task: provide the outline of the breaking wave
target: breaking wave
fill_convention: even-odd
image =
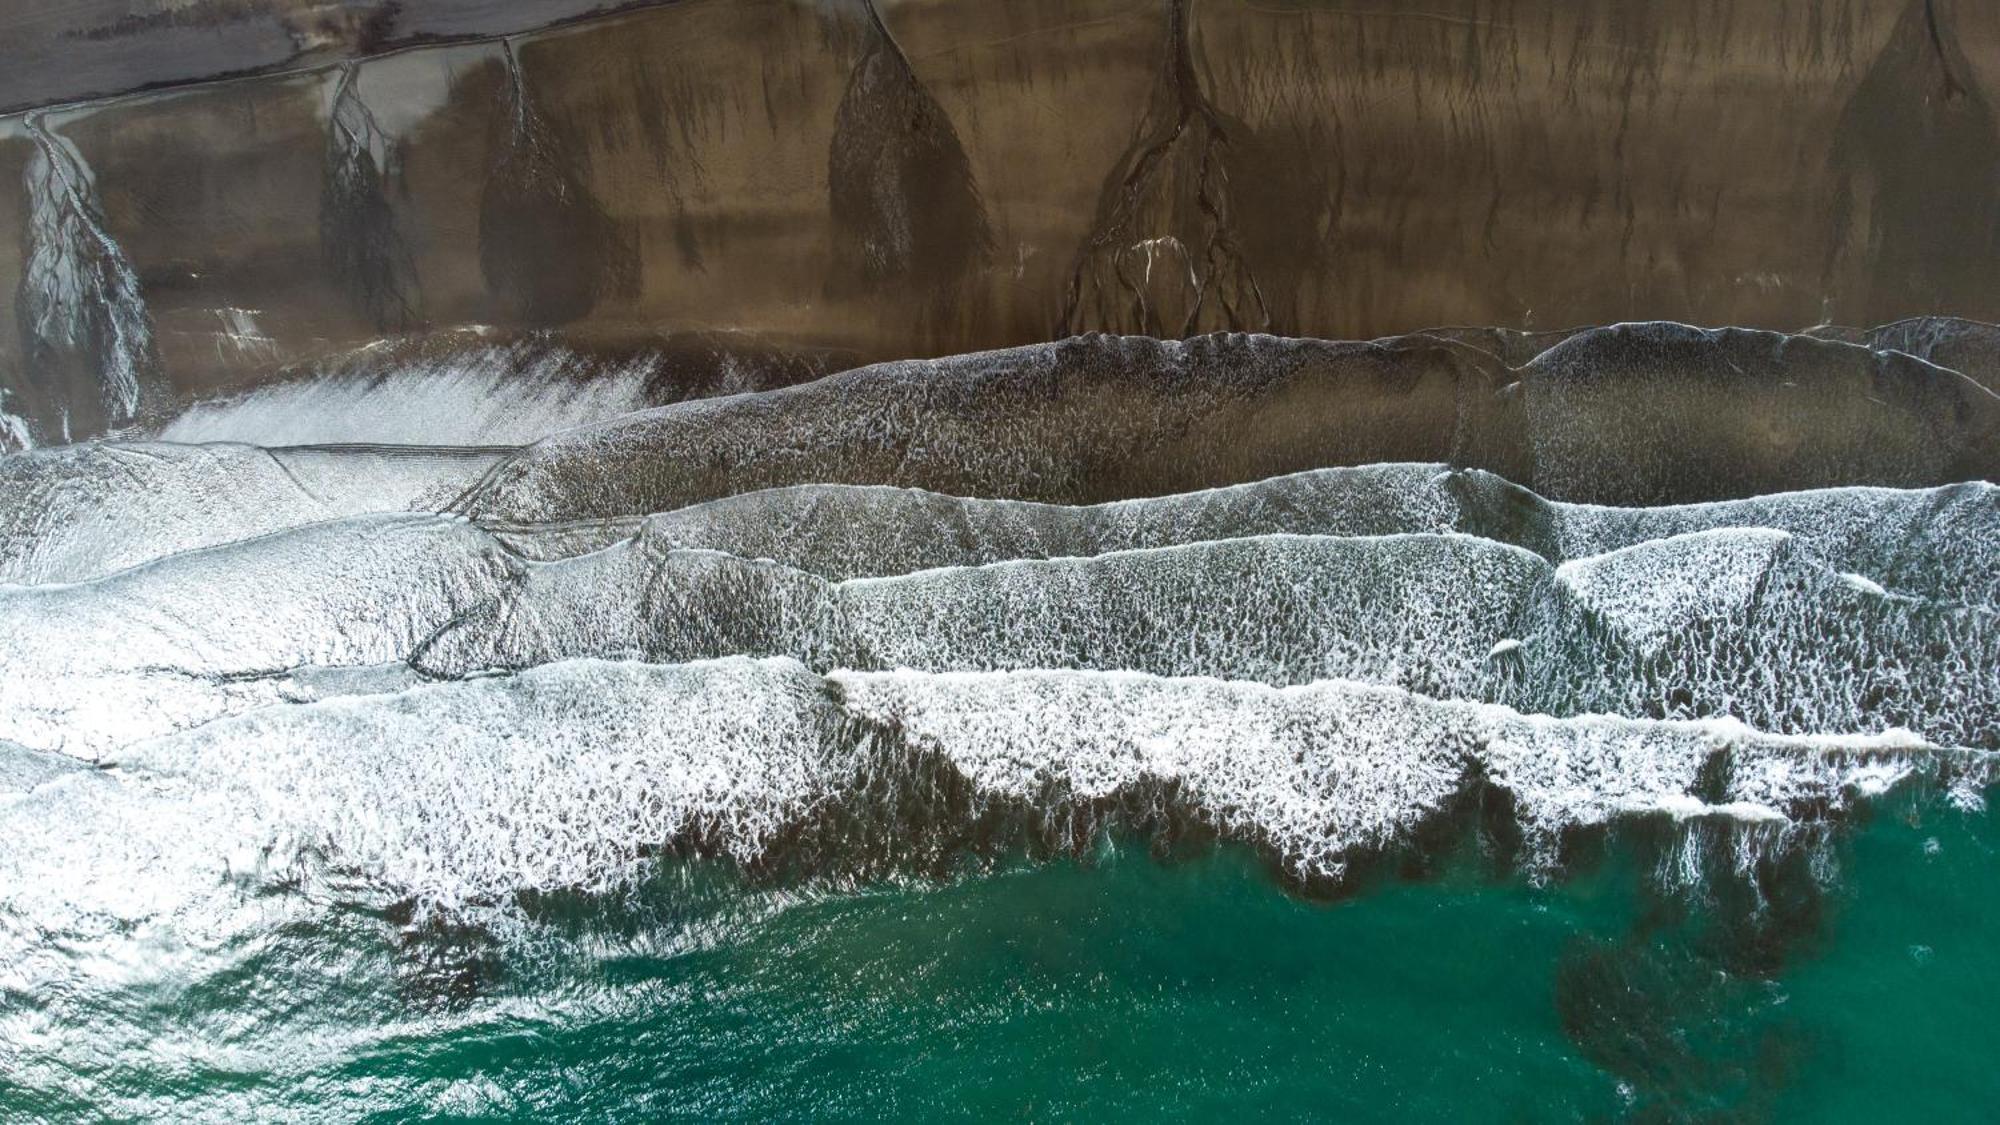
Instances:
[[[1526,716],[1500,707],[1437,701],[1394,689],[1334,681],[1289,688],[1127,673],[813,673],[792,660],[735,658],[677,666],[570,660],[512,675],[264,710],[123,750],[115,773],[79,772],[16,750],[3,817],[73,787],[140,809],[185,782],[199,781],[213,826],[181,862],[276,879],[314,864],[343,868],[439,907],[502,906],[519,892],[577,889],[608,893],[631,884],[657,856],[683,851],[724,855],[753,868],[801,863],[862,870],[996,848],[1087,850],[1104,831],[1202,829],[1263,848],[1298,879],[1338,880],[1351,860],[1413,842],[1431,818],[1453,815],[1469,790],[1504,796],[1520,831],[1522,864],[1554,863],[1564,833],[1626,815],[1711,816],[1779,831],[1792,820],[1813,821],[1915,776],[1969,794],[1990,780],[1990,755],[1942,750],[1902,732],[1862,738],[1770,736],[1733,724]],[[6,855],[20,865],[50,845],[12,832]],[[121,833],[158,831],[149,815]]]
[[[202,948],[348,902],[497,926],[535,894],[615,898],[675,857],[713,856],[760,876],[946,871],[967,857],[1088,851],[1108,835],[1235,840],[1260,850],[1299,888],[1330,888],[1473,819],[1520,870],[1556,875],[1577,835],[1633,818],[1733,834],[1744,857],[1814,836],[1858,802],[1912,784],[1976,806],[2000,742],[2000,494],[1992,484],[2000,399],[1942,362],[1973,346],[1968,332],[1839,340],[1630,324],[1541,337],[1457,331],[1355,345],[1234,335],[1175,342],[1097,336],[1012,351],[872,366],[795,385],[811,366],[766,365],[743,386],[661,380],[655,359],[579,374],[548,340],[451,342],[193,407],[161,431],[165,438],[247,437],[257,444],[163,441],[38,448],[0,458],[0,943],[19,958],[7,982],[58,969],[21,938],[54,935],[112,965],[130,934],[172,932]]]
[[[1385,464],[1315,470],[1205,491],[1085,506],[974,499],[890,486],[803,485],[744,493],[647,517],[534,525],[489,524],[500,540],[525,557],[548,561],[600,550],[636,535],[659,547],[707,548],[747,558],[765,558],[836,581],[1029,558],[1073,557],[1271,534],[1358,536],[1453,531],[1523,547],[1556,563],[1696,531],[1761,527],[1787,532],[1808,552],[1834,570],[1864,573],[1888,588],[1934,599],[1990,606],[2000,602],[2000,490],[1982,481],[1919,491],[1860,487],[1774,494],[1732,501],[1646,508],[1621,508],[1551,502],[1492,474],[1434,464]]]
[[[428,511],[442,505],[500,459],[502,450],[425,447],[267,448],[236,444],[103,443],[45,448],[0,458],[0,585],[80,582],[182,552],[230,543],[315,522],[384,511]]]
[[[547,333],[517,334],[472,330],[386,340],[268,379],[247,390],[194,401],[156,430],[157,439],[180,443],[242,442],[270,446],[369,444],[521,446],[560,431],[683,399],[770,389],[809,380],[828,370],[825,354],[779,350],[746,338],[694,334],[662,338],[614,348],[567,342]]]

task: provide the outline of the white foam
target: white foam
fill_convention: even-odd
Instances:
[[[4,388],[0,388],[0,455],[24,451],[34,447],[33,435],[26,420],[6,411],[4,407],[10,396]]]
[[[1885,596],[1889,593],[1883,586],[1864,575],[1848,572],[1840,572],[1837,577],[1843,581],[1866,593],[1878,596]]]
[[[43,449],[0,458],[0,583],[36,584],[84,581],[179,552],[245,539],[314,522],[372,512],[423,510],[446,503],[496,460],[498,453],[455,450],[266,450],[243,445],[192,446],[151,443],[104,443]]]
[[[1265,845],[1302,876],[1337,876],[1353,850],[1393,846],[1445,807],[1474,771],[1512,795],[1535,863],[1547,862],[1564,830],[1635,814],[1696,812],[1766,819],[1840,806],[1918,772],[1960,769],[1986,777],[1987,756],[1946,753],[1905,734],[1852,738],[1765,736],[1734,722],[1668,723],[1598,717],[1555,719],[1336,680],[1289,688],[1116,672],[917,673],[837,672],[824,681],[793,661],[731,659],[676,666],[574,661],[503,676],[256,712],[130,748],[123,765],[194,778],[268,818],[267,834],[308,842],[400,891],[459,908],[529,889],[615,890],[644,872],[647,853],[692,841],[747,862],[766,857],[792,830],[839,812],[866,816],[870,799],[894,808],[937,785],[908,773],[910,759],[880,751],[896,741],[949,766],[969,787],[971,807],[935,806],[933,816],[973,815],[999,801],[1089,833],[1093,822],[1041,814],[1172,790],[1182,810],[1229,836]],[[1718,753],[1730,762],[1722,793],[1703,794],[1705,768]],[[902,835],[951,831],[953,824],[903,823]]]
[[[1561,715],[1598,711],[1658,719],[1733,714],[1765,730],[1851,734],[1903,725],[1947,745],[2000,745],[2000,631],[1992,614],[1870,594],[1803,557],[1786,534],[1752,529],[1698,532],[1552,568],[1534,553],[1464,536],[1264,537],[831,583],[772,564],[636,541],[556,564],[523,564],[478,528],[452,517],[379,516],[322,524],[228,547],[182,554],[94,583],[0,591],[0,737],[94,757],[123,742],[275,702],[347,690],[317,667],[365,667],[412,658],[430,674],[458,675],[586,656],[618,656],[672,662],[736,654],[793,656],[812,665],[953,671],[1068,668],[1202,675],[1284,684],[1342,677]]]
[[[1666,639],[1700,618],[1746,613],[1781,551],[1790,545],[1790,535],[1764,529],[1726,529],[1691,533],[1565,563],[1555,570],[1555,580],[1575,603],[1615,629],[1642,651],[1652,652]]]
[[[125,763],[201,777],[211,786],[236,790],[275,819],[274,829],[325,844],[348,863],[408,893],[445,906],[492,900],[520,890],[571,888],[605,891],[624,884],[639,869],[646,849],[691,837],[714,840],[724,852],[748,861],[831,792],[859,759],[836,737],[837,713],[819,680],[794,662],[732,660],[676,667],[582,661],[553,665],[516,676],[423,687],[393,696],[359,697],[257,712],[129,750]]]
[[[1906,727],[1937,743],[2000,750],[2000,615],[1987,608],[1939,604],[1881,592],[1846,580],[1807,555],[1788,534],[1758,529],[1727,529],[1677,536],[1562,565],[1546,599],[1538,600],[1522,658],[1494,697],[1529,710],[1558,714],[1598,711],[1663,719],[1731,715],[1760,729],[1788,733],[1864,733]]]
[[[667,662],[727,654],[794,655],[822,668],[838,662],[939,671],[1047,667],[1140,670],[1169,675],[1205,674],[1289,684],[1340,675],[1446,694],[1476,694],[1484,660],[1498,641],[1514,633],[1527,598],[1550,567],[1530,552],[1464,536],[1310,537],[1277,535],[1105,554],[1089,558],[1016,561],[830,584],[785,568],[704,552],[657,550],[644,539],[560,563],[531,567],[497,602],[456,620],[418,656],[420,665],[437,674],[461,674],[489,667],[523,667],[575,656],[638,655]]]
[[[766,557],[829,579],[890,576],[924,570],[1032,558],[1082,556],[1277,533],[1356,536],[1451,530],[1459,507],[1436,483],[1443,465],[1383,464],[1307,471],[1224,488],[1082,506],[956,497],[918,489],[871,485],[809,485],[754,491],[652,516],[644,520],[643,535],[659,546],[717,549],[743,557]],[[509,529],[508,540],[543,559],[602,547],[639,529],[637,520]]]
[[[2000,607],[2000,488],[1982,481],[1915,490],[1870,487],[1847,487],[1789,492],[1709,503],[1633,508],[1543,502],[1552,516],[1559,559],[1578,559],[1690,533],[1725,528],[1763,528],[1788,533],[1799,550],[1830,569],[1852,573],[1885,589],[1934,600]]]
[[[2000,748],[2000,617],[1987,610],[1873,593],[1837,577],[1781,530],[1720,528],[1651,541],[1554,567],[1523,549],[1454,534],[1365,537],[1262,536],[1064,559],[1022,560],[836,583],[711,552],[662,549],[645,536],[576,559],[531,567],[493,603],[455,620],[418,655],[424,669],[445,676],[589,655],[676,661],[739,653],[795,656],[812,664],[950,671],[1044,668],[1117,669],[1292,684],[1333,677],[1381,683],[1444,697],[1490,700],[1557,715],[1602,712],[1659,719],[1733,715],[1776,733],[1861,733],[1904,725],[1944,744]]]
[[[196,966],[232,961],[231,945],[321,909],[311,896],[256,893],[277,881],[297,882],[312,865],[294,843],[273,832],[264,811],[198,778],[147,777],[83,768],[47,770],[38,782],[10,795],[0,783],[0,993],[36,996],[34,1006],[9,1005],[0,1019],[0,1033],[16,1046],[102,1017],[101,991],[185,980]],[[7,761],[24,753],[0,747],[0,778],[20,770]]]
[[[835,581],[1026,558],[1078,556],[1278,533],[1349,536],[1456,531],[1526,546],[1559,563],[1679,535],[1725,528],[1765,528],[1788,533],[1803,551],[1833,569],[1865,575],[1888,588],[1935,600],[2000,606],[2000,489],[1978,482],[1933,489],[1837,488],[1659,508],[1618,508],[1550,502],[1487,473],[1422,463],[1319,469],[1198,492],[1080,506],[948,496],[919,489],[869,485],[805,485],[751,491],[648,517],[619,519],[496,528],[506,541],[535,558],[550,559],[596,550],[639,532],[657,546],[716,549],[744,557],[769,558]]]
[[[160,439],[183,443],[240,442],[268,446],[355,443],[479,446],[522,445],[567,428],[607,419],[648,406],[647,383],[662,362],[658,353],[644,352],[608,364],[539,338],[489,342],[461,333],[462,345],[377,360],[366,349],[311,376],[260,386],[232,397],[196,402],[160,429]]]
[[[495,593],[514,562],[484,534],[455,520],[398,514],[360,518],[173,556],[93,582],[60,586],[0,588],[0,739],[92,758],[130,740],[181,728],[285,697],[287,675],[314,666],[362,666],[402,660],[419,641],[452,617]]]
[[[1548,573],[1547,562],[1524,550],[1460,535],[1329,537],[1276,535],[1100,555],[1082,560],[1021,561],[842,583],[837,590],[863,651],[881,666],[941,671],[1042,668],[1121,669],[1168,675],[1209,675],[1282,684],[1338,677],[1388,684],[1439,694],[1475,693],[1490,649],[1517,628],[1529,595]]]

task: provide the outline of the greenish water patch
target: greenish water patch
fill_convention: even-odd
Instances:
[[[1990,891],[2000,840],[1994,819],[1896,800],[1830,847],[1767,858],[1756,881],[1735,876],[1719,829],[1703,838],[1705,877],[1690,889],[1664,874],[1685,867],[1687,835],[1661,822],[1629,827],[1551,887],[1491,877],[1469,856],[1424,880],[1388,879],[1338,903],[1287,895],[1252,855],[1229,847],[1166,863],[1131,845],[1093,860],[1023,864],[942,884],[917,881],[854,888],[756,887],[711,867],[678,866],[625,908],[546,904],[522,935],[427,929],[397,938],[397,920],[357,911],[255,940],[201,980],[148,984],[105,1013],[102,1048],[86,1067],[17,1066],[0,1085],[8,1115],[76,1116],[88,1109],[274,1118],[588,1119],[833,1117],[1062,1119],[1112,1114],[1204,1118],[1233,1115],[1436,1121],[1964,1119],[2000,1102],[1991,1006],[2000,982],[2000,903]]]
[[[1993,816],[1942,816],[1919,821],[1887,813],[1853,840],[1843,882],[1845,907],[1831,923],[1829,939],[1820,955],[1803,961],[1783,979],[1794,1019],[1813,1032],[1815,1049],[1779,1104],[1793,1121],[1976,1120],[2000,1112],[2000,1069],[1993,1064],[2000,1037],[1994,1015],[2000,999],[2000,831]]]

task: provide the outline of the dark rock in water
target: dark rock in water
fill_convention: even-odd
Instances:
[[[1307,468],[1384,461],[1509,461],[1508,404],[1496,395],[1510,374],[1497,361],[1475,350],[1430,339],[1348,344],[1231,334],[1179,342],[1100,336],[940,360],[880,364],[768,394],[672,406],[553,436],[513,457],[454,507],[465,514],[498,521],[539,522],[645,514],[759,488],[811,482],[908,485],[972,496],[1084,503],[1236,483]]]
[[[1646,884],[1632,931],[1618,939],[1580,938],[1564,956],[1556,972],[1555,999],[1564,1032],[1584,1055],[1621,1078],[1634,1105],[1647,1108],[1635,1120],[1678,1120],[1688,1104],[1728,1105],[1727,1119],[1766,1120],[1780,1115],[1771,1098],[1813,1045],[1786,1016],[1785,995],[1767,984],[1793,963],[1817,952],[1828,936],[1831,888],[1838,873],[1824,826],[1737,826],[1713,820],[1669,821],[1662,818],[1627,826],[1616,846],[1631,850],[1637,866],[1656,873]]]
[[[395,963],[399,996],[414,1012],[423,1015],[460,1011],[505,983],[507,973],[500,942],[488,930],[432,912],[422,914],[414,899],[393,903],[384,913],[384,921],[395,926],[399,956]]]
[[[1967,377],[1911,357],[1815,338],[1739,329],[1703,330],[1665,322],[1614,326],[1579,333],[1522,368],[1535,490],[1552,499],[1618,505],[1684,503],[1798,489],[1862,484],[1920,487],[2000,475],[2000,398]]]

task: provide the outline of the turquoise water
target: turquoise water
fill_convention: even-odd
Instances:
[[[1546,887],[1494,872],[1468,847],[1422,871],[1387,872],[1340,901],[1309,901],[1278,886],[1255,856],[1231,847],[1160,860],[1127,840],[1086,861],[1014,862],[947,880],[757,885],[715,867],[675,863],[631,903],[544,902],[507,936],[426,929],[398,938],[394,919],[353,910],[219,953],[216,971],[135,988],[75,1034],[104,1037],[83,1067],[32,1070],[0,1091],[8,1116],[68,1117],[115,1104],[137,1114],[402,1120],[414,1109],[440,1119],[845,1118],[1310,1117],[1447,1121],[1964,1119],[2000,1102],[1992,1001],[2000,992],[2000,904],[1990,892],[2000,841],[1993,817],[1894,799],[1829,845],[1765,861],[1758,905],[1719,849],[1693,887],[1673,886],[1684,834],[1661,823],[1627,826]]]

